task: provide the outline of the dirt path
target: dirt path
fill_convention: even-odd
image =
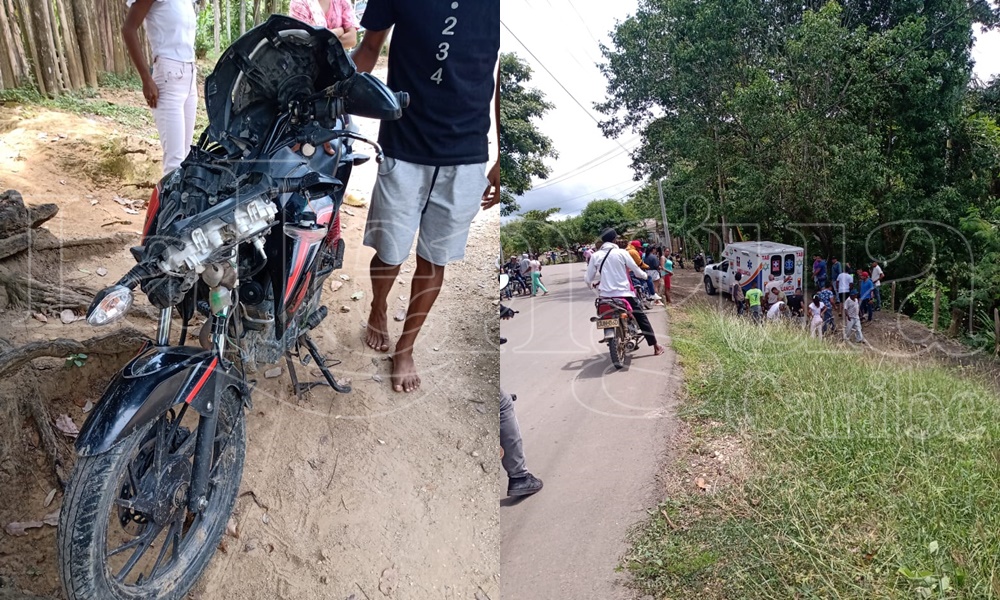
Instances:
[[[248,453],[241,498],[237,506],[238,538],[227,537],[195,594],[210,599],[477,599],[499,597],[499,521],[496,501],[500,479],[497,437],[498,361],[494,263],[499,242],[498,213],[482,213],[473,228],[466,260],[447,269],[445,288],[425,326],[414,355],[425,382],[419,394],[399,395],[389,388],[389,364],[363,344],[363,325],[371,292],[366,268],[373,253],[360,244],[367,209],[348,208],[343,218],[347,253],[343,272],[352,278],[338,291],[324,293],[332,313],[314,336],[321,349],[342,362],[334,372],[353,381],[354,393],[341,396],[321,388],[297,403],[285,370],[278,379],[261,379],[248,420]],[[30,108],[0,108],[0,188],[18,188],[28,203],[57,202],[62,211],[47,227],[57,235],[70,238],[139,231],[144,213],[141,204],[150,190],[126,185],[118,173],[94,172],[94,164],[111,140],[119,140],[132,167],[126,178],[143,179],[146,166],[155,174],[160,150],[145,130],[130,130],[112,122]],[[8,583],[37,594],[60,596],[55,562],[54,529],[44,527],[16,539],[0,531],[0,589]],[[0,461],[0,496],[12,501],[0,506],[0,526],[49,512],[42,504],[53,484],[26,423],[24,439],[15,441],[13,450],[32,462]],[[100,287],[126,271],[133,261],[124,247],[91,254],[54,252],[22,258],[22,267],[38,276]],[[62,336],[87,337],[93,333],[80,324],[63,325],[53,318],[44,324],[23,313],[6,310],[6,298],[0,295],[0,337],[15,343]],[[85,399],[97,400],[102,389],[97,385],[84,389],[65,389],[53,399],[52,414],[66,413],[81,426]],[[408,300],[412,256],[390,298],[390,316]],[[350,189],[367,196],[375,179],[375,161],[356,170]],[[152,335],[155,325],[140,319],[131,323]],[[116,93],[126,101],[141,102],[139,93]],[[398,338],[402,324],[390,319],[390,334]],[[300,377],[312,379],[311,368],[299,367]],[[359,303],[349,297],[358,290],[366,295]],[[94,275],[98,266],[108,270],[105,278]],[[363,132],[373,133],[373,123],[362,123]]]
[[[673,413],[680,374],[672,350],[656,358],[645,344],[627,358],[626,368],[617,372],[611,365],[607,347],[598,343],[598,333],[589,319],[594,313],[593,294],[582,281],[583,263],[545,267],[543,272],[550,294],[533,298],[514,298],[509,305],[521,313],[501,327],[508,342],[501,351],[503,388],[520,396],[515,406],[524,441],[527,468],[546,482],[543,491],[522,501],[502,500],[502,598],[521,599],[617,600],[635,597],[633,592],[621,584],[627,579],[616,572],[630,527],[647,516],[645,510],[659,501],[657,476],[676,423]],[[649,315],[660,342],[669,344],[663,308],[654,308]]]

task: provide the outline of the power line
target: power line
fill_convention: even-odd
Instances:
[[[619,186],[626,183],[634,181],[630,179],[615,183],[609,186],[567,199],[563,202],[568,202],[579,199],[598,194],[602,192]],[[627,190],[626,195],[633,192],[644,185],[644,182],[641,182],[628,191]]]
[[[501,18],[500,23],[510,34],[528,53],[536,62],[583,111],[599,126],[601,122],[572,94],[552,72],[532,51],[525,43],[521,41],[518,37]],[[614,140],[623,150],[628,151],[621,142],[614,138]]]
[[[548,179],[544,180],[543,183],[533,187],[533,189],[542,189],[556,185],[586,172],[587,168],[599,162],[609,160],[623,154],[623,150],[614,148],[613,149],[598,156],[570,170]],[[641,136],[637,135],[623,142],[629,144]]]

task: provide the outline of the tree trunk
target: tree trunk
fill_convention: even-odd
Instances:
[[[15,74],[15,68],[17,59],[13,51],[13,35],[10,28],[6,6],[0,3],[0,89],[14,88],[18,86]],[[14,20],[14,15],[11,14],[10,20]]]
[[[246,25],[247,19],[247,15],[246,0],[239,0],[239,18],[240,34],[241,36],[246,33],[247,28]]]
[[[74,25],[76,29],[76,35],[79,47],[85,83],[95,89],[98,85],[98,77],[101,70],[100,57],[95,40],[95,12],[89,0],[70,0],[74,17]]]
[[[22,28],[19,23],[18,14],[15,10],[14,0],[0,0],[0,8],[5,9],[8,17],[9,32],[10,36],[7,41],[12,53],[12,65],[14,69],[15,79],[18,86],[28,83],[31,75],[31,67],[29,58],[25,51]]]
[[[68,69],[59,35],[59,26],[51,0],[45,0],[37,3],[45,21],[44,38],[45,44],[49,46],[53,54],[54,59],[51,64],[57,85],[56,90],[56,96],[71,89],[68,74]]]
[[[63,51],[66,59],[71,87],[75,90],[84,88],[87,84],[84,74],[83,63],[80,54],[80,45],[73,24],[76,20],[72,5],[68,0],[57,0],[59,12],[60,29],[63,42]]]
[[[47,80],[46,71],[41,54],[38,41],[35,35],[35,28],[32,15],[36,12],[32,10],[31,0],[16,0],[18,4],[25,28],[24,37],[28,45],[30,60],[32,65],[35,82],[39,92],[43,95],[49,95],[49,90],[47,84]]]
[[[214,19],[214,50],[217,57],[220,53],[221,49],[220,32],[221,26],[220,22],[221,20],[219,0],[212,0],[213,7]]]
[[[224,0],[225,4],[225,41],[227,48],[232,42],[232,30],[231,7],[231,0]]]
[[[260,24],[263,10],[262,9],[262,3],[266,0],[253,0],[253,21],[255,26]]]

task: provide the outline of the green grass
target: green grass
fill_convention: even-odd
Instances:
[[[54,98],[44,97],[35,90],[24,88],[0,90],[0,102],[39,106],[47,109],[67,112],[80,115],[106,117],[131,128],[141,128],[153,125],[152,115],[148,108],[114,103],[98,98],[94,90],[86,90],[63,94]]]
[[[835,343],[809,340],[799,332],[780,327],[763,329],[706,310],[673,313],[673,341],[684,367],[688,398],[681,416],[712,436],[740,439],[752,464],[737,487],[712,494],[689,492],[665,500],[637,532],[624,563],[642,592],[661,598],[736,599],[776,598],[1000,598],[1000,405],[994,392],[939,368],[882,361],[872,355],[860,356]]]

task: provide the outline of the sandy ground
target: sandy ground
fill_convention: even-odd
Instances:
[[[319,347],[341,363],[333,371],[352,380],[353,393],[342,396],[320,387],[299,403],[292,394],[288,375],[260,381],[248,419],[248,452],[241,498],[237,506],[238,538],[227,537],[193,596],[209,599],[481,599],[499,597],[499,518],[496,500],[500,489],[497,412],[499,365],[494,262],[499,244],[499,217],[495,209],[476,218],[465,260],[447,269],[445,286],[417,344],[415,357],[424,381],[419,393],[399,395],[389,388],[389,363],[361,341],[371,292],[366,269],[373,252],[360,244],[367,209],[349,207],[343,218],[347,252],[343,272],[352,278],[338,291],[324,294],[332,313],[314,335]],[[59,237],[72,238],[139,232],[149,189],[94,175],[91,170],[107,141],[118,138],[138,170],[133,179],[158,171],[159,148],[148,130],[130,130],[112,122],[30,108],[0,107],[0,189],[19,189],[28,203],[57,202],[61,213],[45,226]],[[27,423],[14,447],[20,458],[0,464],[0,514],[0,526],[11,521],[33,519],[54,509],[41,506],[53,483]],[[0,531],[0,594],[11,585],[41,595],[61,597],[56,573],[54,528],[43,528],[16,539]],[[125,246],[88,253],[48,253],[22,257],[16,265],[38,277],[97,288],[107,285],[133,264]],[[0,337],[15,343],[62,336],[85,338],[95,333],[81,324],[42,323],[23,313],[3,309],[6,300],[0,296]],[[65,413],[82,425],[85,400],[98,400],[103,383],[69,389],[51,401],[53,414]],[[406,302],[413,255],[390,297],[390,316]],[[355,171],[350,188],[367,196],[376,173],[374,161]],[[115,100],[140,105],[140,94],[118,91]],[[140,214],[130,215],[114,197],[135,201]],[[155,325],[138,317],[130,323],[152,335]],[[309,367],[298,367],[301,379],[315,379]],[[402,325],[390,319],[390,333],[397,338]],[[364,133],[374,134],[374,123],[361,123]],[[349,297],[360,290],[366,298],[358,303]],[[99,266],[109,271],[104,278],[95,274]],[[96,373],[103,382],[112,374]]]
[[[593,293],[583,282],[584,263],[547,266],[542,270],[549,295],[512,299],[510,306],[521,313],[500,327],[508,342],[501,351],[503,389],[519,395],[515,407],[524,440],[527,468],[546,483],[542,492],[518,502],[501,501],[502,598],[598,600],[630,599],[635,594],[624,585],[628,576],[617,572],[630,528],[646,518],[646,511],[660,500],[657,476],[666,458],[676,426],[675,410],[680,373],[672,350],[659,357],[644,343],[626,358],[626,367],[617,372],[611,364],[607,346],[598,343],[601,334],[588,319],[595,314]],[[665,309],[655,307],[648,313],[660,343],[669,344]]]

